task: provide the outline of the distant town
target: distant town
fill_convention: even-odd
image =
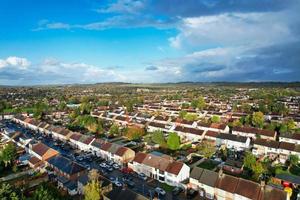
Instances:
[[[174,84],[138,84],[116,83],[15,87],[1,86],[0,92],[0,199],[59,199],[77,199],[132,200],[155,199],[178,200],[182,199],[209,200],[300,200],[300,83],[187,83]]]

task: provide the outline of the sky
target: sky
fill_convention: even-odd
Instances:
[[[300,0],[113,0],[0,0],[0,85],[29,85],[114,82],[148,83],[183,82],[192,81],[197,82],[234,81],[239,82],[262,81],[300,81]]]

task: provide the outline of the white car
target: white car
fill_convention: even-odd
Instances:
[[[117,164],[113,164],[113,168],[116,169],[120,169],[120,166]]]
[[[115,181],[114,184],[118,187],[122,187],[123,185],[121,182],[117,181]]]
[[[106,163],[102,163],[101,162],[100,167],[105,168],[107,167]]]
[[[138,177],[143,180],[146,181],[147,180],[147,176],[145,174],[141,173],[137,175],[139,176]]]
[[[155,190],[155,192],[159,193],[158,194],[163,196],[167,194],[166,193],[162,188],[158,187],[156,187]]]

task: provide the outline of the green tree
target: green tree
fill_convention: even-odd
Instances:
[[[252,170],[253,167],[256,163],[256,157],[250,152],[246,152],[246,154],[243,161],[244,167],[245,167]]]
[[[205,100],[204,99],[201,95],[198,99],[193,99],[191,102],[191,106],[194,108],[198,108],[199,110],[203,110],[205,108],[206,104]]]
[[[198,118],[197,114],[189,113],[185,115],[184,119],[188,121],[196,121]]]
[[[179,118],[184,119],[187,114],[187,111],[183,110],[179,112]]]
[[[215,115],[211,117],[211,121],[212,123],[216,123],[220,122],[220,117]]]
[[[248,103],[243,103],[241,107],[242,111],[242,112],[249,113],[251,110],[251,105],[247,104]]]
[[[56,191],[57,193],[57,191],[50,190],[44,183],[43,185],[41,185],[34,191],[32,200],[57,200],[58,198]]]
[[[109,133],[112,137],[113,136],[119,135],[120,131],[119,130],[119,126],[117,124],[113,124],[110,128]]]
[[[133,112],[134,110],[133,105],[135,104],[131,101],[127,101],[125,104],[126,110],[128,112]]]
[[[125,136],[130,140],[138,140],[142,138],[142,136],[146,135],[145,134],[145,130],[144,129],[137,126],[131,126],[127,128],[125,132]]]
[[[254,112],[252,116],[252,124],[257,127],[262,128],[264,124],[264,114],[261,112]]]
[[[33,114],[34,118],[38,119],[42,119],[45,115],[48,112],[49,108],[48,104],[45,101],[41,102],[41,101],[37,103],[34,107],[34,112]]]
[[[166,145],[166,143],[164,135],[162,131],[156,130],[158,131],[154,131],[151,138],[154,143],[158,144],[162,147],[165,147]]]
[[[66,109],[67,108],[67,104],[63,101],[61,101],[58,106],[58,109],[61,110],[61,111]]]
[[[81,110],[82,114],[90,114],[91,110],[92,112],[92,107],[93,107],[91,103],[87,102],[83,102],[82,104],[81,102],[80,108],[80,112]]]
[[[299,157],[296,155],[290,155],[289,157],[289,161],[291,164],[292,165],[297,165],[299,162]]]
[[[293,119],[288,119],[285,123],[287,127],[287,128],[289,131],[295,129],[296,127],[296,125]]]
[[[12,186],[6,183],[2,183],[0,186],[0,199],[3,200],[17,200],[21,199],[13,188]]]
[[[206,141],[202,141],[197,147],[198,152],[206,158],[210,158],[216,151],[216,150],[215,146],[211,143]]]
[[[266,172],[266,170],[262,164],[261,162],[257,162],[252,166],[252,170],[254,174],[254,176],[253,174],[255,180],[258,180],[259,176],[265,172]]]
[[[168,148],[171,150],[178,150],[180,147],[180,138],[177,134],[177,133],[172,132],[168,135],[167,142]]]
[[[101,182],[99,181],[99,177],[98,173],[93,170],[91,170],[89,174],[89,181],[85,187],[84,185],[84,199],[87,200],[98,200],[102,199],[102,191]]]
[[[240,120],[237,119],[233,121],[232,126],[235,127],[241,127],[242,126],[242,122],[241,124]]]
[[[0,159],[1,160],[5,163],[5,167],[6,167],[13,162],[16,158],[17,153],[15,145],[11,143],[10,143],[8,144],[7,144],[1,152]]]

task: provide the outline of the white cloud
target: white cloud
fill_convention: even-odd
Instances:
[[[98,12],[103,13],[120,13],[124,14],[125,13],[134,14],[144,9],[145,5],[145,1],[141,0],[119,0],[116,2],[111,4],[105,8],[104,8],[97,10]]]
[[[288,11],[282,11],[280,12],[252,13],[228,13],[210,16],[206,16],[187,18],[182,19],[181,23],[178,28],[180,32],[178,35],[169,39],[170,45],[176,48],[184,47],[183,48],[206,46],[206,44],[227,45],[245,45],[247,44],[255,46],[261,46],[290,41],[297,40],[298,38],[294,36],[290,29],[290,25],[287,19]]]
[[[14,56],[11,56],[5,59],[0,59],[0,68],[3,68],[11,66],[15,67],[19,69],[23,69],[23,70],[27,68],[31,64],[30,61],[29,61],[25,58],[18,57]]]

